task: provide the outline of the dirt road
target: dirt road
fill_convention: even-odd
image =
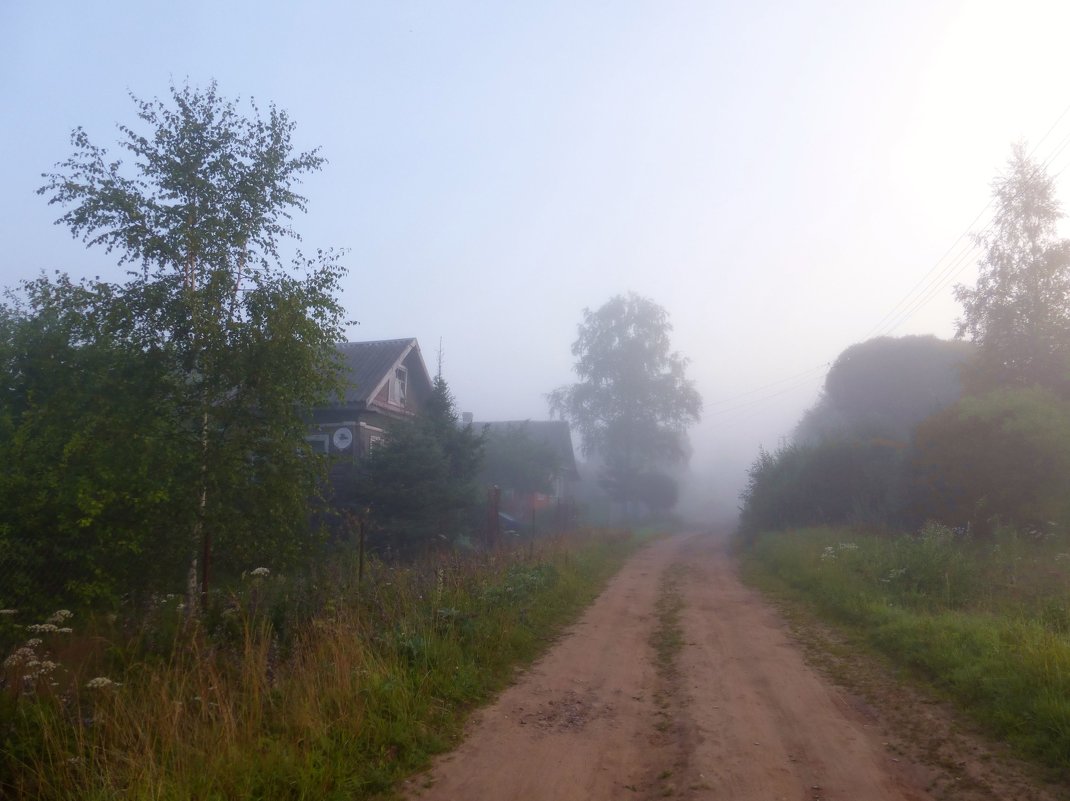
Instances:
[[[741,584],[722,545],[709,536],[678,535],[654,543],[634,557],[572,629],[512,687],[474,718],[463,744],[411,784],[410,796],[425,801],[591,801],[660,798],[759,800],[913,801],[932,798],[924,789],[930,777],[888,748],[884,734],[872,718],[807,665],[781,619],[757,593]]]

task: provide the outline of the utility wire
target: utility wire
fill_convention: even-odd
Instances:
[[[776,398],[810,385],[818,378],[824,379],[824,375],[819,375],[811,371],[805,377],[778,391],[737,405],[711,412],[709,416],[713,418],[720,418],[731,414],[735,412],[749,410]],[[824,365],[818,369],[824,369]]]
[[[882,319],[865,335],[861,341],[866,341],[878,333],[882,328],[897,312],[903,304],[907,302],[917,289],[923,285],[940,264],[959,244],[963,239],[967,237],[991,206],[995,200],[991,198],[974,219],[930,269],[918,281]]]
[[[991,198],[971,222],[933,265],[917,282],[869,331],[861,341],[866,341],[874,337],[891,334],[912,317],[973,263],[978,251],[977,240],[983,240],[996,224],[993,217],[977,236],[971,236],[972,231],[993,205],[996,198]],[[819,370],[829,370],[832,364],[831,360],[801,372],[713,402],[711,406],[718,407],[748,398],[745,402],[722,408],[714,408],[710,413],[710,417],[722,417],[755,408],[771,400],[802,388],[814,378]],[[1070,113],[1069,104],[1028,153],[1030,159]],[[1069,132],[1059,142],[1037,170],[1048,169],[1070,144]],[[1069,163],[1052,176],[1057,178],[1070,167]],[[780,388],[776,392],[762,394],[773,388]],[[964,239],[967,243],[960,249]]]
[[[992,206],[996,198],[991,198],[974,219],[930,269],[866,335],[862,341],[868,340],[874,336],[890,334],[914,315],[962,272],[971,261],[962,264],[958,256],[941,270],[941,265],[947,258],[971,232]],[[1047,169],[1070,144],[1070,132],[1063,137],[1044,161],[1036,167],[1036,172]],[[1055,130],[1059,124],[1070,112],[1068,105],[1027,155],[1030,159]],[[982,239],[991,231],[995,223],[994,217],[974,239]],[[968,256],[976,252],[976,245],[971,245],[966,252]]]
[[[725,397],[713,402],[710,406],[718,406],[738,400],[747,397],[792,380],[803,377],[807,377],[819,370],[823,370],[829,366],[828,363],[817,365],[803,371],[738,394]]]

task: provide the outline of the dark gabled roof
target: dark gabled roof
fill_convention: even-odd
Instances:
[[[537,420],[516,420],[512,421],[475,422],[471,425],[477,433],[486,430],[488,436],[494,436],[495,431],[503,431],[510,428],[520,428],[534,441],[549,446],[558,457],[562,469],[568,474],[578,477],[578,473],[569,424],[562,420],[541,421]]]
[[[360,403],[368,404],[382,384],[391,369],[402,360],[414,348],[418,346],[415,338],[363,342],[350,342],[338,344],[338,348],[348,372],[347,379],[349,383],[344,393],[344,405]]]

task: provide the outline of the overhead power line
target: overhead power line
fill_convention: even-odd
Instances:
[[[983,240],[993,229],[995,222],[994,217],[975,235],[976,226],[993,206],[995,199],[990,199],[935,263],[912,287],[867,333],[861,341],[891,334],[910,319],[958,277],[966,268],[975,263],[978,252],[977,239]],[[800,372],[718,400],[708,405],[710,417],[724,417],[756,408],[771,400],[802,388],[818,376],[818,372],[830,369],[832,360]],[[1069,131],[1036,169],[1047,171],[1070,145]],[[1028,153],[1030,159],[1070,113],[1069,104]],[[1054,174],[1052,178],[1057,178],[1070,167],[1069,162]]]
[[[750,390],[722,398],[707,405],[713,407],[730,403],[761,392],[767,389],[772,388],[793,380],[803,377],[808,377],[817,371],[822,370],[828,367],[829,363],[823,363],[812,367],[799,373],[794,374],[760,386]]]
[[[865,336],[863,342],[875,336],[891,334],[935,297],[959,275],[972,261],[971,257],[978,250],[973,243],[976,226],[993,205],[995,199],[990,199],[969,225],[923,276]],[[1037,168],[1037,172],[1048,169],[1070,144],[1070,133],[1067,133]],[[1069,104],[1027,155],[1032,158],[1070,112]],[[952,259],[950,263],[945,264],[948,258],[959,246],[966,239],[968,247]],[[977,236],[982,239],[992,230],[994,223],[993,217]]]

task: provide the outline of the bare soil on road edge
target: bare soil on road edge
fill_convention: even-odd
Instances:
[[[757,592],[743,585],[723,542],[709,535],[679,534],[653,542],[633,557],[574,626],[491,705],[474,715],[461,745],[407,784],[407,797],[421,801],[591,801],[656,798],[815,801],[922,801],[928,799],[1054,799],[1062,797],[1002,763],[986,769],[988,758],[971,739],[954,740],[961,752],[944,753],[936,765],[908,746],[902,718],[891,719],[827,678],[828,671],[811,666],[782,616]],[[920,720],[928,733],[955,726],[927,706]]]

